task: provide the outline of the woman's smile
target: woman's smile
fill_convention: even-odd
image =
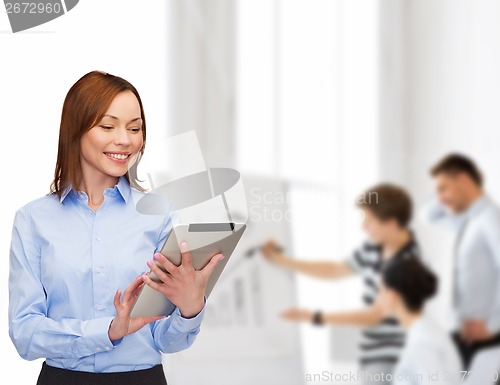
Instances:
[[[104,155],[110,160],[119,164],[126,164],[128,161],[129,156],[130,158],[131,153],[129,152],[118,151],[116,152],[104,152]]]

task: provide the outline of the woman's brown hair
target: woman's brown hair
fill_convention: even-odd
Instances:
[[[138,160],[125,175],[131,186],[140,190],[144,189],[138,184],[137,173],[137,165],[144,151],[146,140],[146,122],[142,102],[138,92],[132,84],[120,77],[99,71],[92,71],[83,76],[71,87],[66,96],[63,106],[61,118],[57,160],[53,180],[50,187],[50,192],[61,198],[63,190],[71,185],[77,188],[81,174],[80,158],[81,154],[80,140],[82,136],[99,122],[103,117],[116,95],[125,91],[131,91],[137,98],[141,111],[143,143]]]

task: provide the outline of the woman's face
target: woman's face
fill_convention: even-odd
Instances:
[[[118,177],[124,175],[135,162],[143,145],[142,122],[140,105],[135,95],[129,91],[125,91],[118,94],[113,100],[102,120],[83,135],[81,139],[81,159],[82,171],[84,175],[91,173],[97,176]]]

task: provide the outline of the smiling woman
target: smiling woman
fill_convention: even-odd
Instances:
[[[148,215],[139,213],[134,204],[144,196],[144,190],[138,185],[135,168],[144,150],[146,131],[144,111],[138,91],[125,79],[95,70],[83,76],[69,89],[62,112],[57,163],[50,193],[25,205],[16,212],[10,252],[9,303],[9,334],[21,357],[30,360],[45,358],[37,385],[73,384],[78,385],[104,385],[111,384],[136,385],[149,383],[166,384],[161,362],[161,353],[176,352],[190,347],[199,332],[204,312],[204,294],[208,279],[220,260],[220,255],[215,255],[204,269],[195,272],[189,252],[183,252],[181,266],[169,268],[164,282],[155,283],[144,272],[146,266],[151,266],[154,253],[161,248],[172,228],[171,215]],[[130,317],[130,310],[144,284],[162,293],[167,289],[177,294],[175,311],[168,317]]]
[[[145,128],[143,131],[143,113],[139,100],[133,92],[126,90],[116,95],[101,121],[84,134],[81,139],[81,161],[82,179],[80,183],[84,189],[87,185],[86,179],[112,179],[124,175],[128,175],[128,169],[135,164],[137,159],[144,150],[145,134]],[[93,209],[99,206],[104,198],[94,202],[93,196],[89,194],[89,204]]]

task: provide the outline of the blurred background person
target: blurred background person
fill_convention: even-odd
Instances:
[[[453,294],[454,324],[453,336],[462,357],[464,370],[468,369],[474,355],[481,349],[500,345],[500,212],[498,207],[486,193],[483,188],[483,176],[473,161],[464,155],[450,154],[438,162],[431,170],[438,199],[425,208],[424,215],[428,221],[452,229],[456,234],[454,250]]]
[[[399,258],[388,263],[383,270],[381,289],[377,301],[385,316],[392,316],[396,318],[407,332],[406,343],[400,359],[393,373],[393,384],[408,384],[417,385],[443,383],[458,383],[461,365],[459,354],[449,335],[434,321],[422,314],[425,302],[436,294],[438,286],[438,280],[435,274],[431,271],[417,258]]]
[[[404,343],[404,331],[393,317],[386,317],[375,300],[377,295],[381,269],[388,261],[406,256],[420,257],[420,250],[418,244],[408,226],[412,215],[412,202],[408,193],[401,187],[390,184],[381,184],[368,189],[356,203],[363,213],[363,229],[369,240],[364,243],[348,258],[342,262],[329,262],[325,261],[311,262],[294,259],[285,255],[274,241],[267,242],[262,249],[263,254],[271,261],[283,267],[318,278],[335,279],[357,276],[362,278],[364,283],[363,301],[366,305],[365,309],[355,311],[322,313],[324,312],[298,309],[291,309],[283,313],[282,317],[294,321],[350,325],[364,327],[363,340],[360,347],[362,352],[360,359],[362,369],[366,374],[365,379],[368,384],[376,374],[385,375],[392,372],[394,366],[398,359]]]

